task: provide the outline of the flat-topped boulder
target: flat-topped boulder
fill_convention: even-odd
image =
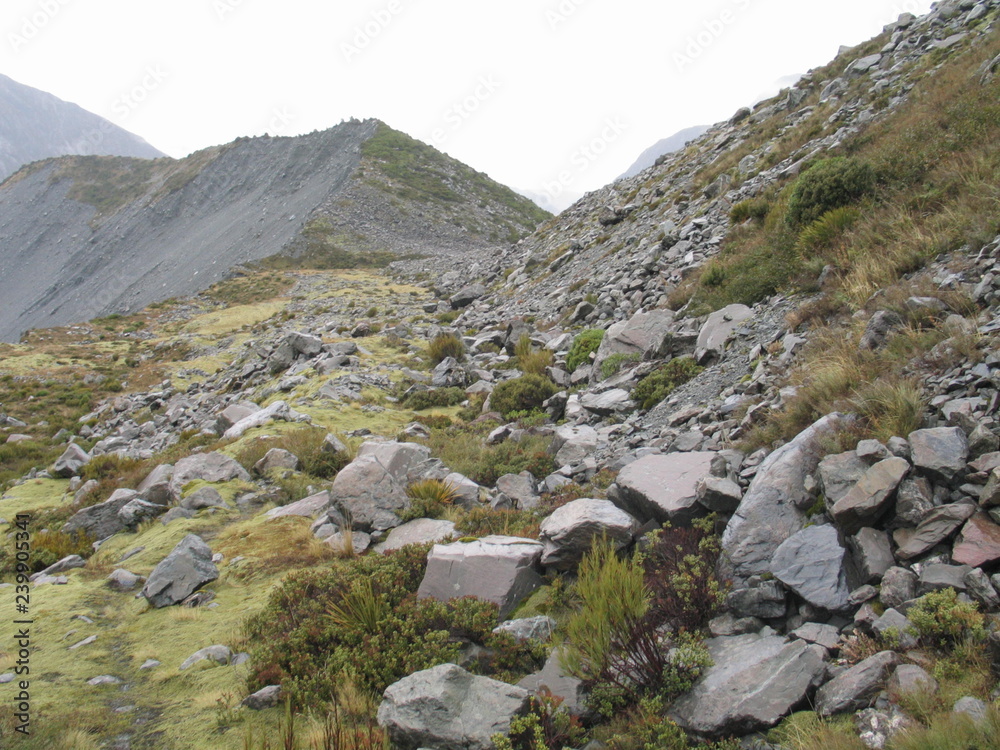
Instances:
[[[914,467],[936,478],[949,481],[965,470],[969,454],[969,445],[965,434],[959,427],[940,427],[918,430],[908,436]]]
[[[627,465],[618,474],[615,491],[609,491],[609,498],[617,505],[642,522],[653,520],[660,523],[688,524],[697,517],[707,514],[707,509],[698,502],[700,480],[711,474],[712,459],[718,454],[708,452],[657,454],[645,456]]]
[[[639,527],[637,520],[607,500],[580,498],[558,508],[542,522],[539,537],[544,546],[541,562],[544,566],[564,570],[574,570],[591,547],[596,539],[607,539],[619,549],[630,545]]]
[[[541,585],[540,564],[543,545],[536,540],[506,536],[489,536],[474,541],[435,545],[429,553],[426,571],[417,593],[418,599],[433,598],[442,601],[469,596],[492,602],[500,606],[499,617],[503,620],[521,600]]]
[[[179,460],[174,466],[172,476],[170,481],[172,490],[177,497],[181,496],[184,486],[191,482],[199,480],[212,483],[236,480],[250,481],[250,475],[235,459],[218,452],[192,454]]]
[[[846,609],[849,605],[850,589],[848,585],[845,564],[846,551],[840,543],[836,528],[831,525],[809,527],[791,536],[777,548],[771,563],[771,571],[776,578],[812,605],[821,609],[836,612]]]

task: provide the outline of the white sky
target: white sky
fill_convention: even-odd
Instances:
[[[685,127],[724,119],[768,90],[776,79],[826,64],[842,45],[864,42],[902,12],[926,13],[931,0],[698,0],[332,0],[4,0],[0,18],[0,72],[110,119],[174,157],[245,135],[292,135],[333,126],[343,119],[377,117],[509,185],[553,195],[595,189],[618,176],[652,143]]]

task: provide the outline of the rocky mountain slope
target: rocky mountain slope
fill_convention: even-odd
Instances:
[[[0,292],[5,300],[0,317],[0,340],[15,341],[25,329],[79,322],[95,316],[134,310],[169,297],[194,293],[227,276],[233,267],[282,253],[307,256],[312,261],[338,254],[369,256],[355,262],[372,263],[374,254],[460,256],[468,250],[496,247],[519,237],[546,215],[538,208],[482,175],[375,121],[353,122],[300,137],[243,139],[178,160],[143,160],[103,157],[66,157],[32,164],[0,186],[0,241],[5,249],[0,265]]]
[[[137,136],[103,118],[45,92],[20,84],[6,76],[0,75],[0,183],[22,166],[38,160],[65,155],[111,155],[154,159],[166,156]]]
[[[878,37],[814,71],[780,96],[738,113],[662,163],[587,197],[504,251],[473,249],[445,275],[446,260],[394,260],[386,272],[273,267],[223,281],[195,296],[69,327],[31,331],[20,344],[0,347],[4,442],[0,457],[9,545],[0,551],[4,582],[19,584],[15,543],[20,522],[29,542],[33,736],[24,747],[306,747],[481,748],[646,747],[780,750],[993,747],[1000,732],[1000,249],[1000,3],[954,0],[918,19],[904,14]],[[0,660],[0,691],[16,697],[19,653]],[[23,720],[7,704],[0,712],[4,740]]]
[[[701,135],[707,130],[708,126],[693,126],[682,130],[658,141],[640,154],[634,163],[618,178],[619,180],[632,177],[649,168],[654,166],[655,162],[661,157],[684,148],[687,143]]]

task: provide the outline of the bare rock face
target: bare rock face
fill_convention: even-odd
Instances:
[[[648,358],[662,357],[670,352],[672,326],[676,316],[671,310],[658,310],[634,314],[629,320],[614,324],[608,328],[596,354],[593,372],[599,375],[603,361],[614,354],[636,355]]]
[[[176,495],[180,496],[182,490],[185,485],[193,481],[200,480],[208,482],[223,482],[237,479],[250,482],[250,475],[236,460],[217,452],[193,454],[180,460],[175,464],[171,480],[171,485]]]
[[[910,434],[908,438],[911,447],[913,464],[917,469],[937,478],[950,481],[965,469],[969,454],[968,441],[963,431],[956,427],[941,427],[918,430]]]
[[[839,713],[866,708],[875,695],[885,684],[891,672],[901,661],[899,655],[892,651],[883,651],[860,662],[821,687],[816,695],[816,710],[821,716],[826,717]]]
[[[489,536],[470,542],[459,542],[434,546],[429,554],[426,572],[417,593],[418,599],[431,598],[443,601],[466,596],[473,596],[499,605],[499,618],[505,618],[521,600],[542,584],[539,567],[543,546],[535,540],[504,536]]]
[[[769,562],[778,546],[788,538],[805,527],[807,520],[804,507],[810,500],[805,484],[806,477],[814,473],[823,454],[822,439],[849,422],[849,417],[834,412],[822,418],[785,445],[770,454],[761,465],[723,535],[722,543],[727,571],[740,578],[766,572]]]
[[[454,664],[444,664],[409,675],[388,687],[377,713],[378,722],[386,731],[394,748],[401,750],[416,750],[420,748],[435,748],[439,750],[493,750],[492,734],[509,732],[511,719],[527,710],[530,694],[526,689],[483,677],[475,676]]]
[[[609,491],[609,498],[617,505],[641,521],[654,520],[660,523],[688,524],[694,519],[707,513],[706,509],[698,502],[700,481],[711,474],[712,459],[718,454],[708,452],[696,452],[644,456],[623,468],[616,479],[616,491]]]
[[[605,538],[619,548],[626,547],[631,543],[639,525],[633,517],[607,500],[580,498],[557,509],[541,523],[540,538],[544,546],[541,562],[544,566],[567,570],[574,569],[590,549],[595,539]]]
[[[830,525],[809,527],[790,537],[777,548],[771,563],[771,571],[775,577],[812,605],[828,611],[841,611],[848,607],[850,594],[845,567],[846,550],[840,544],[836,528]]]

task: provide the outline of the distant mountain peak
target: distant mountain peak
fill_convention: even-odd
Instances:
[[[686,128],[666,138],[662,139],[652,146],[646,149],[629,168],[616,179],[622,179],[634,176],[646,169],[655,165],[657,159],[661,156],[680,150],[690,141],[698,137],[708,130],[709,126],[700,125]]]

